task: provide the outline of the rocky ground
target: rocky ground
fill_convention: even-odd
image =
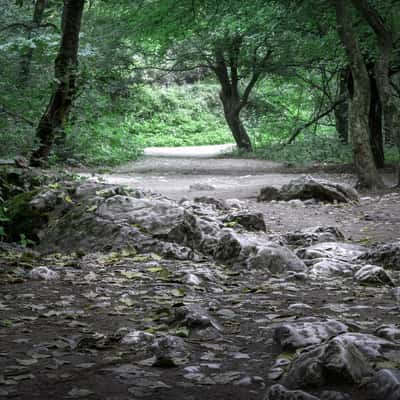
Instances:
[[[291,199],[256,202],[262,178],[253,171],[247,179],[248,196],[235,183],[248,174],[246,168],[226,178],[215,172],[217,162],[213,162],[214,175],[200,174],[183,181],[179,190],[171,187],[171,180],[179,180],[179,176],[155,172],[147,179],[143,172],[119,171],[101,176],[107,183],[65,180],[51,183],[27,197],[15,214],[31,218],[27,238],[40,239],[40,245],[32,249],[26,247],[26,241],[16,245],[0,244],[0,397],[20,399],[204,399],[338,400],[343,399],[400,400],[400,194],[393,189],[381,194],[365,193],[349,202],[328,203],[310,199]],[[268,180],[268,172],[263,171],[263,185],[272,184],[279,188],[299,175],[276,172],[278,181]],[[325,174],[320,177],[353,184],[352,174]],[[148,192],[161,176],[164,180],[167,196]],[[129,188],[120,188],[118,178],[125,175]],[[17,222],[8,227],[10,234],[22,228]],[[144,191],[131,183],[142,180]]]

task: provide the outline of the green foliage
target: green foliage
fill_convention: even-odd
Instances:
[[[198,84],[200,85],[184,86],[173,85],[166,87],[157,85],[140,87],[136,86],[127,97],[117,98],[110,107],[109,99],[103,94],[99,92],[92,92],[93,97],[87,96],[78,100],[77,106],[87,110],[86,115],[77,115],[68,128],[65,141],[58,146],[57,153],[59,157],[76,159],[87,164],[104,165],[116,164],[136,159],[140,154],[141,148],[149,146],[177,146],[228,143],[232,139],[219,110],[220,106],[216,94],[216,85]]]
[[[290,163],[299,164],[321,163],[334,164],[351,163],[352,157],[351,146],[339,142],[337,138],[332,137],[314,136],[310,135],[289,145],[283,145],[280,143],[272,142],[255,150],[255,156],[269,160],[280,161],[285,161]]]

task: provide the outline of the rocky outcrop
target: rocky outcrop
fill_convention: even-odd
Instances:
[[[258,197],[258,201],[268,201],[277,200],[288,201],[296,199],[303,200],[315,199],[323,202],[327,202],[331,203],[336,202],[342,203],[355,202],[359,202],[359,197],[357,191],[349,185],[316,179],[310,176],[304,176],[291,181],[280,189],[279,190],[270,186],[262,188]]]

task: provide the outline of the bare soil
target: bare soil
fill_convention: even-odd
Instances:
[[[262,274],[249,271],[230,275],[224,280],[188,290],[184,299],[166,294],[181,286],[180,264],[172,261],[121,257],[106,261],[101,255],[71,255],[33,256],[23,252],[15,253],[0,252],[0,397],[24,400],[83,398],[105,400],[145,399],[160,400],[198,400],[206,398],[210,400],[261,400],[270,384],[267,371],[280,351],[272,341],[273,324],[296,317],[296,313],[288,311],[290,304],[305,303],[312,307],[303,311],[302,315],[327,316],[358,324],[372,331],[381,324],[398,322],[398,312],[387,288],[364,287],[332,281],[327,288],[318,282],[285,282],[278,279],[266,280]],[[351,171],[322,172],[317,168],[299,171],[281,164],[264,161],[214,158],[212,152],[200,158],[152,157],[117,168],[107,173],[85,170],[84,175],[95,177],[110,183],[155,190],[176,199],[210,196],[220,199],[239,199],[248,207],[263,212],[269,232],[284,232],[312,226],[337,226],[348,240],[368,244],[400,240],[400,192],[393,189],[382,193],[363,193],[360,205],[332,205],[293,203],[258,203],[255,196],[263,185],[281,186],[302,173],[341,182],[356,183]],[[183,300],[234,312],[218,315],[225,330],[220,337],[187,339],[191,347],[191,361],[182,366],[168,369],[145,366],[140,362],[145,358],[140,348],[109,343],[102,345],[101,337],[108,337],[121,327],[143,330],[166,329],[167,319],[162,312]],[[38,265],[46,265],[59,272],[62,279],[52,282],[37,282],[24,278],[22,271]],[[364,389],[332,384],[330,388],[348,391],[354,400],[366,399]],[[172,278],[167,282],[148,270],[155,263],[170,272]],[[120,272],[143,273],[143,280],[132,279]],[[206,184],[213,186],[213,190],[194,190],[191,185]],[[388,185],[394,184],[394,173],[388,172],[383,176]],[[130,303],[120,302],[128,294]],[[81,338],[90,338],[82,344]]]

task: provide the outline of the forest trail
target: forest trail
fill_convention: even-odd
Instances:
[[[147,148],[142,159],[122,165],[104,173],[83,173],[82,175],[94,180],[100,180],[106,183],[158,192],[174,200],[189,199],[205,196],[222,200],[237,199],[275,221],[271,230],[282,232],[317,226],[335,226],[342,230],[346,238],[350,240],[377,242],[389,241],[397,238],[400,231],[400,219],[398,215],[399,198],[397,194],[382,198],[383,193],[363,193],[361,204],[344,207],[333,207],[317,205],[305,207],[302,203],[279,202],[275,203],[255,202],[261,187],[268,186],[280,187],[303,174],[311,175],[316,178],[355,185],[356,177],[351,173],[342,171],[338,172],[324,172],[321,166],[300,168],[290,167],[283,163],[265,160],[220,157],[221,153],[231,150],[232,145],[218,145],[169,148]],[[389,188],[395,183],[395,173],[384,173],[383,177]]]
[[[280,187],[298,176],[301,170],[287,167],[285,163],[264,160],[220,157],[223,153],[233,149],[233,144],[221,145],[180,147],[150,148],[145,149],[143,158],[116,168],[109,172],[94,175],[108,183],[136,187],[159,192],[174,199],[185,197],[190,199],[205,195],[223,199],[235,198],[240,199],[255,199],[261,187],[268,185]],[[323,178],[332,177],[332,174],[319,173],[314,175]],[[347,176],[347,180],[354,180],[352,176]],[[90,174],[82,174],[86,177]],[[332,178],[339,178],[337,175]]]

